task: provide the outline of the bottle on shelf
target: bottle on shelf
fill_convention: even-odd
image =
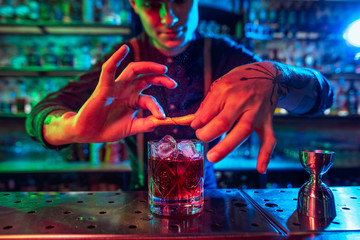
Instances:
[[[75,1],[70,1],[71,3],[71,18],[73,22],[81,22],[82,20],[82,0],[73,0]]]
[[[40,5],[39,9],[40,17],[41,21],[48,22],[52,20],[52,13],[53,11],[52,6],[49,0],[40,0]]]
[[[0,15],[1,13],[0,20],[3,22],[10,22],[14,20],[15,16],[15,9],[12,0],[3,0],[3,3],[1,4]]]
[[[58,0],[53,0],[51,4],[52,15],[51,16],[51,21],[59,22],[63,22],[64,15],[63,12],[63,5],[62,1]]]
[[[25,55],[24,50],[22,46],[14,46],[14,51],[12,55],[13,57],[11,59],[11,66],[14,68],[19,69],[27,65],[27,60]]]
[[[279,10],[280,4],[280,2],[276,0],[271,0],[269,4],[268,3],[267,14],[267,24],[269,24],[273,29],[277,30],[278,28],[277,18],[277,14]]]
[[[1,105],[0,112],[3,113],[11,113],[11,107],[9,97],[9,83],[6,78],[5,80],[1,81],[0,82],[0,107]]]
[[[26,1],[22,0],[18,0],[15,6],[14,7],[15,16],[15,20],[20,23],[24,22],[29,19],[30,11],[30,9]]]
[[[41,55],[39,53],[39,46],[35,41],[29,48],[27,56],[27,62],[28,66],[33,67],[38,67],[42,65],[41,60]]]
[[[57,55],[56,54],[56,46],[54,43],[50,42],[46,45],[45,52],[43,55],[43,64],[45,68],[54,68],[59,66],[59,59]]]
[[[341,77],[340,79],[339,77],[339,88],[336,94],[335,101],[333,106],[333,110],[336,115],[341,116],[346,116],[348,115],[347,100],[347,93],[345,89],[345,78]]]
[[[89,146],[89,153],[90,163],[94,165],[97,165],[103,162],[104,154],[103,152],[104,148],[104,143],[90,143]]]
[[[120,23],[124,25],[131,23],[131,19],[132,17],[131,12],[131,8],[129,2],[130,1],[125,0],[121,0],[120,5]]]
[[[79,69],[89,69],[91,65],[92,61],[92,57],[90,53],[90,49],[89,45],[91,44],[83,43],[81,47],[81,50],[76,53],[75,60],[75,67]]]
[[[359,100],[358,91],[355,86],[355,81],[353,80],[350,81],[350,86],[347,92],[347,108],[349,115],[356,115],[358,112],[358,102]]]
[[[94,0],[93,9],[93,16],[94,22],[100,23],[100,21],[101,23],[103,18],[102,13],[102,7],[103,5],[102,0]]]
[[[109,0],[103,0],[103,4],[101,10],[102,19],[102,23],[109,24],[114,24],[114,25],[119,23],[120,19],[117,19],[115,13],[113,6],[112,7]]]
[[[259,24],[263,24],[262,25],[269,23],[267,22],[268,20],[268,14],[269,2],[267,1],[261,1],[259,5],[258,12],[257,10],[258,14]]]
[[[40,10],[39,1],[37,0],[30,0],[28,3],[29,9],[30,11],[29,16],[29,20],[34,21],[38,21],[40,17],[40,12],[39,14]]]
[[[74,67],[74,55],[71,51],[71,50],[70,46],[66,46],[63,48],[63,52],[61,56],[61,65],[64,67]]]
[[[27,100],[26,88],[25,84],[23,80],[18,80],[17,83],[16,96],[15,101],[16,109],[16,113],[24,113],[28,111],[28,104],[26,100]]]
[[[75,3],[71,3],[74,1],[66,0],[62,0],[61,2],[62,18],[62,22],[65,23],[71,23],[72,21],[71,6]]]
[[[92,23],[94,21],[94,17],[93,8],[94,0],[82,0],[82,21],[86,23]]]

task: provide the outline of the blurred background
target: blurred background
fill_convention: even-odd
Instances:
[[[31,110],[47,93],[57,90],[70,81],[76,81],[76,76],[85,71],[116,43],[129,39],[140,31],[139,21],[126,0],[0,0],[0,169],[0,191],[86,191],[127,189],[131,170],[128,159],[128,152],[123,142],[96,144],[75,144],[59,152],[44,149],[40,144],[31,140],[25,132],[25,117]],[[254,134],[224,160],[215,165],[219,188],[260,188],[299,187],[308,180],[308,175],[301,167],[298,155],[299,149],[322,149],[335,151],[334,165],[322,178],[329,186],[344,186],[359,185],[360,155],[360,51],[359,30],[354,34],[347,28],[360,18],[360,1],[312,0],[224,0],[220,1],[200,0],[200,17],[199,30],[208,35],[226,36],[244,45],[264,59],[273,60],[297,66],[311,67],[319,70],[330,80],[336,91],[335,104],[321,116],[314,118],[294,116],[283,109],[276,109],[274,120],[275,133],[278,142],[266,175],[257,174],[256,159],[259,147],[259,138]]]

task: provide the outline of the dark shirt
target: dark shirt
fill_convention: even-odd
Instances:
[[[151,45],[148,36],[143,33],[136,37],[139,45],[140,53],[140,59],[143,61],[152,61],[168,66],[168,71],[167,75],[177,81],[178,85],[176,89],[168,89],[164,87],[153,86],[145,90],[144,93],[154,96],[162,107],[168,117],[172,117],[181,116],[193,113],[199,108],[200,104],[204,98],[204,56],[203,52],[204,38],[201,34],[196,33],[196,37],[184,52],[174,57],[168,57],[164,55]],[[52,111],[57,110],[65,110],[78,111],[85,102],[90,97],[98,82],[102,65],[123,43],[113,46],[112,51],[105,55],[103,59],[99,61],[86,73],[78,77],[77,79],[58,91],[50,94],[35,107],[27,119],[26,127],[27,131],[30,136],[43,144],[46,148],[58,149],[65,146],[53,146],[45,142],[42,133],[42,124],[47,114]],[[211,47],[212,82],[224,75],[235,67],[259,61],[262,61],[256,55],[245,49],[243,45],[237,44],[232,40],[224,38],[212,38]],[[159,139],[168,134],[177,139],[185,139],[196,138],[194,130],[188,126],[160,126],[150,133],[145,133],[145,141]],[[212,188],[216,187],[216,181],[212,164],[206,161],[206,172],[211,175],[205,178],[205,187]],[[119,75],[129,62],[134,61],[134,54],[130,44],[130,50],[129,54],[120,65],[116,75]],[[325,98],[329,94],[325,93],[320,96],[321,101],[317,101],[317,105],[312,109],[312,113],[322,111],[327,101]],[[319,92],[324,91],[331,91],[327,80],[318,79],[323,82],[317,85],[320,87]],[[219,141],[216,140],[210,143],[210,147]],[[149,111],[144,111],[145,116],[150,115]]]

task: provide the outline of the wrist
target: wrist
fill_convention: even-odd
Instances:
[[[75,132],[73,128],[73,120],[76,113],[74,112],[69,112],[62,110],[56,110],[47,115],[44,121],[43,126],[43,132],[44,140],[48,143],[52,145],[61,145],[68,144],[76,142],[76,138],[74,134]]]

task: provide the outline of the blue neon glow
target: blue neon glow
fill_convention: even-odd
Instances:
[[[343,36],[346,41],[350,44],[357,47],[360,47],[360,19],[350,24],[346,30]]]

